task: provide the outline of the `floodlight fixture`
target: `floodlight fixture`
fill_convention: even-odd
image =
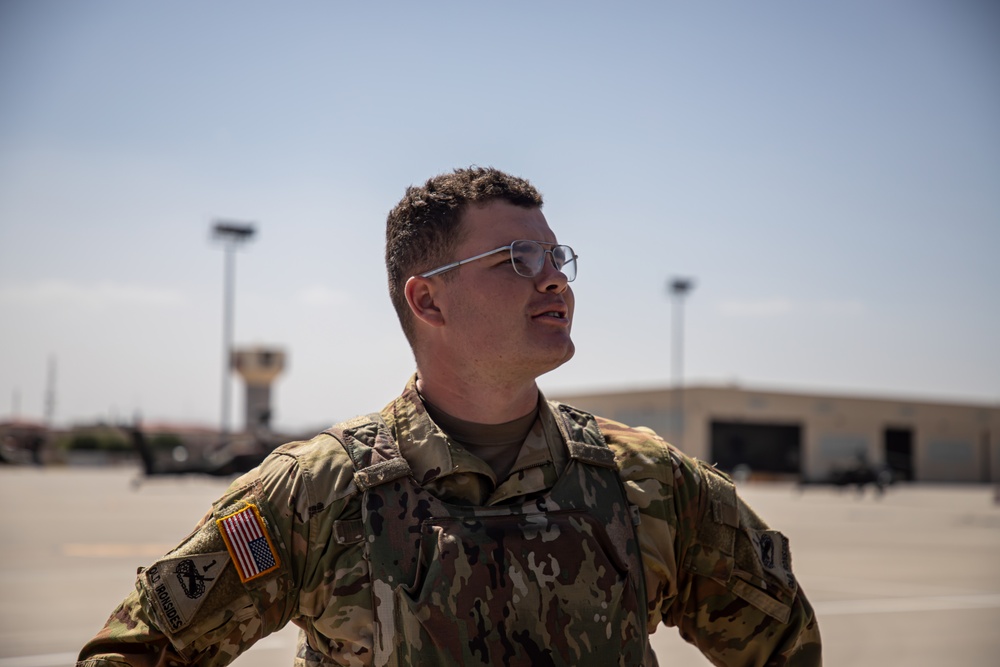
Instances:
[[[694,280],[689,278],[676,277],[669,280],[668,288],[671,294],[682,297],[694,288]]]
[[[213,230],[213,234],[215,238],[236,243],[250,240],[254,235],[256,230],[252,224],[243,223],[232,221],[218,220],[214,223]]]

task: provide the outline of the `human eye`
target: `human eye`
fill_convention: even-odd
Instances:
[[[530,266],[528,261],[525,257],[518,255],[507,259],[513,264],[515,271],[522,275],[525,275],[530,272]]]
[[[563,246],[555,246],[552,250],[553,263],[558,271],[560,269],[566,264],[568,260],[567,254]]]
[[[502,253],[498,253],[494,258],[491,258],[491,265],[495,268],[505,268],[513,264],[512,258],[509,252]]]

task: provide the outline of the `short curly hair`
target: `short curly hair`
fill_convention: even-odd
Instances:
[[[453,260],[454,249],[461,240],[462,230],[460,225],[463,214],[469,205],[501,200],[526,208],[540,208],[543,204],[542,196],[528,181],[490,167],[484,168],[473,166],[432,177],[422,187],[410,186],[402,199],[390,212],[387,219],[385,257],[390,297],[411,348],[415,342],[415,326],[404,292],[405,282],[415,274]],[[443,274],[449,280],[451,274]]]

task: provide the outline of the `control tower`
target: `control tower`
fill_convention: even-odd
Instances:
[[[245,415],[245,431],[252,431],[262,428],[270,431],[271,409],[271,384],[284,369],[286,358],[285,352],[279,348],[258,346],[238,349],[233,352],[233,366],[245,382],[246,388]]]

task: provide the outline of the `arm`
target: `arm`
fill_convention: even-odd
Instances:
[[[300,510],[310,505],[296,459],[279,453],[268,458],[260,468],[238,479],[185,540],[155,564],[138,572],[135,590],[121,603],[98,634],[82,648],[77,667],[101,667],[109,664],[142,667],[165,664],[226,665],[263,636],[283,627],[294,613],[304,558],[302,545],[308,544],[308,513]],[[233,559],[234,549],[241,549],[239,540],[228,544],[218,521],[250,506],[257,508],[259,527],[266,534],[265,541],[254,546],[256,561],[239,566]]]
[[[821,664],[821,647],[819,631],[814,612],[793,574],[788,540],[779,532],[770,530],[763,520],[738,496],[730,479],[707,464],[679,455],[674,457],[675,479],[673,505],[677,523],[676,545],[678,581],[676,598],[662,612],[666,625],[676,625],[685,639],[694,644],[717,666],[817,666]]]
[[[641,519],[637,532],[643,560],[647,597],[648,629],[651,634],[660,623],[677,627],[685,640],[697,646],[714,664],[729,667],[777,665],[814,667],[821,664],[819,631],[813,611],[791,572],[791,557],[786,538],[771,529],[739,498],[730,479],[710,466],[687,456],[646,429],[632,429],[608,420],[600,420],[600,426],[615,454],[630,503],[639,508]]]

